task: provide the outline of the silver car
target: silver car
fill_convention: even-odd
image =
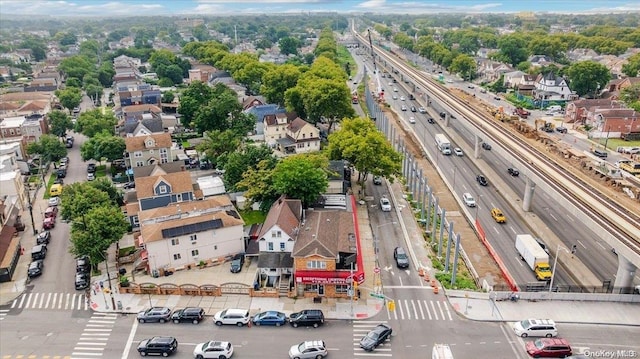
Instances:
[[[322,358],[326,357],[328,353],[324,341],[318,340],[312,341],[306,341],[301,343],[297,345],[292,346],[289,351],[289,355],[290,359],[306,359],[311,358],[315,359]]]

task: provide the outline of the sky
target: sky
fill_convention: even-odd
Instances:
[[[173,15],[178,16],[195,15],[204,16],[279,13],[291,13],[333,11],[342,13],[367,12],[386,14],[392,13],[413,15],[435,13],[510,13],[524,11],[570,13],[635,12],[640,11],[640,1],[625,0],[621,1],[611,0],[607,1],[597,0],[542,0],[534,1],[516,0],[488,1],[478,0],[474,1],[468,0],[232,0],[74,0],[0,0],[0,22],[2,14],[65,16],[95,16],[106,17],[110,16]]]

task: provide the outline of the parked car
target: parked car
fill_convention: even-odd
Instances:
[[[483,142],[481,146],[483,149],[487,150],[491,150],[491,145],[489,143]]]
[[[568,130],[566,127],[559,126],[561,127],[556,127],[556,131],[562,133],[562,134],[566,134]]]
[[[178,343],[175,337],[163,337],[157,336],[149,339],[142,340],[138,345],[137,349],[141,356],[152,355],[161,355],[165,357],[171,355],[176,351],[178,347]]]
[[[44,213],[44,217],[47,218],[56,218],[58,213],[58,208],[55,206],[49,206],[51,207],[47,207]]]
[[[249,311],[244,309],[225,309],[227,310],[220,311],[215,314],[213,320],[215,324],[219,326],[224,325],[236,325],[240,327],[247,324],[250,319],[249,315]]]
[[[66,168],[58,168],[56,171],[56,177],[59,178],[65,178],[67,173],[67,172]]]
[[[519,176],[519,170],[515,168],[510,167],[510,168],[507,169],[508,173],[512,176],[516,177]]]
[[[327,357],[328,353],[324,341],[318,340],[312,341],[306,341],[301,343],[297,345],[292,346],[289,351],[289,359],[315,359]]]
[[[171,310],[167,307],[152,307],[148,309],[137,314],[137,318],[138,322],[142,323],[157,322],[164,323],[170,320],[171,314]]]
[[[491,209],[491,215],[494,220],[498,223],[504,223],[506,222],[506,218],[500,209],[496,208],[492,208],[494,209]]]
[[[303,326],[312,326],[316,328],[324,323],[324,315],[322,311],[317,309],[307,309],[302,311],[290,314],[289,319],[290,324],[294,327]]]
[[[230,342],[222,341],[208,341],[208,342],[197,344],[193,352],[194,358],[199,359],[224,359],[231,358],[233,354],[234,350],[232,345]]]
[[[41,275],[43,270],[43,265],[44,261],[42,260],[35,260],[29,264],[28,271],[28,276],[29,278],[33,278]]]
[[[131,189],[135,188],[135,182],[133,181],[129,182],[126,182],[123,186],[124,189]]]
[[[205,313],[204,309],[199,307],[185,307],[187,308],[177,310],[172,313],[171,318],[172,321],[177,324],[186,322],[196,324],[200,323],[204,319]]]
[[[624,149],[624,153],[629,154],[639,154],[640,152],[640,147],[631,147],[633,148],[628,148]]]
[[[91,267],[90,260],[88,256],[83,256],[76,258],[76,273],[88,273],[91,271]]]
[[[87,173],[95,173],[96,171],[96,164],[94,163],[89,163],[87,166]]]
[[[56,196],[55,197],[51,197],[48,201],[48,205],[51,206],[58,206],[60,203],[61,202],[60,197]]]
[[[385,324],[379,324],[369,332],[361,339],[360,343],[360,347],[366,351],[372,351],[387,340],[391,336],[392,332],[392,328]]]
[[[64,183],[63,179],[59,177],[57,177],[54,181],[54,185],[58,184],[59,185],[63,185]]]
[[[78,290],[83,290],[89,287],[90,285],[90,277],[88,273],[76,273],[75,278],[75,289]]]
[[[383,196],[380,200],[380,207],[383,212],[390,212],[391,210],[391,204],[388,198],[384,197]]]
[[[42,230],[36,237],[36,243],[37,245],[46,244],[44,245],[49,244],[51,237],[50,231],[46,230]]]
[[[244,260],[244,253],[237,253],[233,258],[230,265],[230,271],[233,273],[237,273],[241,272],[243,266]]]
[[[527,319],[514,323],[513,328],[515,334],[523,338],[530,337],[545,337],[549,338],[557,336],[558,332],[554,321],[549,319]]]
[[[463,193],[463,202],[469,207],[476,207],[476,203],[474,197],[469,193]]]
[[[476,178],[477,182],[482,186],[487,186],[488,184],[488,182],[485,176],[480,174],[476,176]]]
[[[33,247],[32,248],[31,253],[31,257],[33,261],[38,260],[42,260],[46,258],[47,248],[46,244],[40,244]]]
[[[43,228],[46,230],[53,229],[55,226],[55,218],[51,217],[47,218],[46,217],[43,221]]]
[[[381,185],[382,183],[382,178],[379,176],[374,176],[373,179],[373,184],[376,185]]]
[[[572,350],[570,345],[566,339],[556,338],[541,338],[534,341],[527,342],[526,347],[527,353],[534,358],[546,357],[559,358],[563,358],[572,355]]]
[[[464,155],[463,151],[461,149],[456,147],[455,149],[454,147],[454,153],[455,155],[460,157]]]
[[[53,184],[50,188],[49,192],[50,196],[57,196],[61,195],[63,189],[62,184]]]
[[[87,175],[87,179],[88,181],[92,181],[95,180],[96,176],[95,177],[95,173],[88,173]]]
[[[66,165],[64,166],[68,165],[69,161],[69,157],[67,156],[60,158],[60,164],[62,165]]]
[[[409,266],[409,260],[407,255],[405,251],[402,247],[396,247],[394,250],[394,258],[396,262],[397,267],[400,268],[408,268]]]
[[[277,311],[264,311],[266,312],[261,312],[255,315],[252,320],[253,324],[258,326],[265,325],[271,325],[280,326],[286,323],[287,319],[286,315],[284,313]]]

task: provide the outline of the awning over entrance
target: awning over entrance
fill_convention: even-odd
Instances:
[[[345,285],[351,283],[351,271],[313,271],[297,270],[295,273],[296,283],[319,284],[332,284]],[[364,282],[364,271],[358,270],[353,272],[353,275],[356,281],[360,284]]]

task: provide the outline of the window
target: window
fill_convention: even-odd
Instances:
[[[138,216],[134,216],[132,217],[133,225],[135,226],[139,226],[139,218]]]
[[[268,249],[269,251],[273,251],[274,250],[274,246],[273,242],[269,242],[268,245]]]
[[[282,242],[280,244],[280,250],[283,251],[285,250],[285,244],[286,243]]]
[[[304,289],[306,293],[307,292],[317,292],[318,290],[318,285],[316,284],[306,284]]]
[[[276,234],[278,238],[281,238],[282,236],[282,232],[281,231],[277,231]]]
[[[195,235],[190,235],[190,240],[193,242],[197,241],[197,235],[193,234]]]
[[[307,269],[326,269],[326,262],[322,261],[313,260],[311,261],[307,261]]]
[[[177,194],[176,197],[176,202],[181,202],[183,201],[182,194]]]
[[[166,194],[168,192],[167,188],[168,187],[164,185],[160,185],[159,187],[158,185],[158,190],[160,194]]]
[[[136,161],[135,167],[140,167],[144,166],[144,162],[142,161]]]
[[[178,245],[179,245],[179,238],[173,238],[172,240],[171,238],[171,243],[173,246]]]
[[[154,150],[152,148],[150,151],[149,149],[149,154],[152,155],[154,154]]]
[[[199,250],[196,249],[191,251],[191,255],[194,256],[194,257],[199,255]]]
[[[336,293],[341,294],[346,294],[348,293],[349,285],[336,285]]]
[[[179,254],[174,254],[173,257],[174,260],[178,260],[181,259],[181,255],[178,253]]]
[[[140,151],[135,151],[134,153],[134,157],[139,158],[143,157],[143,153]]]
[[[216,245],[214,245],[214,250],[217,250],[218,248],[218,246]]]

